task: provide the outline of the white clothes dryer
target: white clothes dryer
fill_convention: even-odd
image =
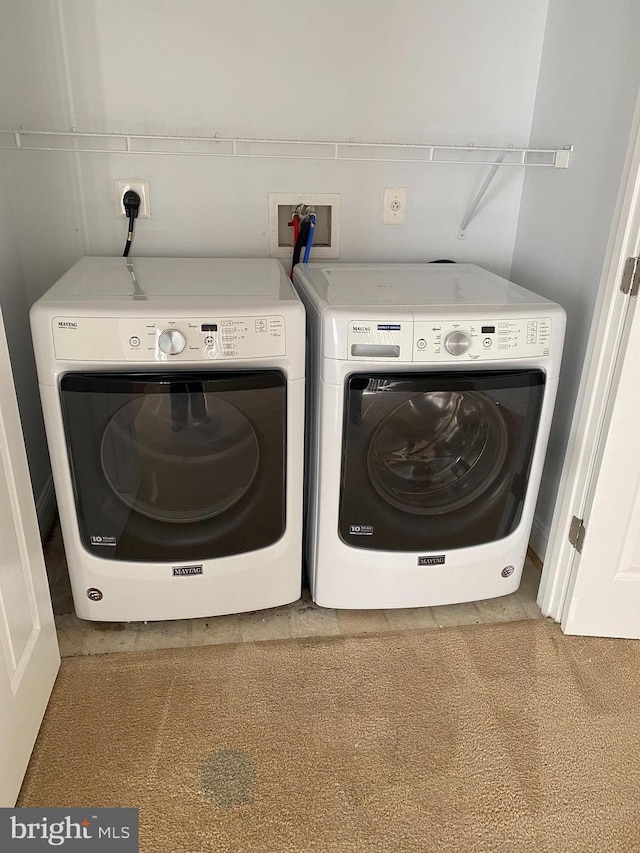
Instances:
[[[403,608],[477,600],[511,593],[519,587],[541,476],[556,393],[565,326],[563,308],[473,264],[331,264],[296,266],[294,278],[308,315],[308,482],[306,556],[312,596],[319,605],[338,608]]]
[[[301,582],[305,327],[304,309],[278,261],[257,259],[82,258],[32,307],[31,320],[40,388],[62,530],[76,611],[82,619],[111,621],[180,619],[250,611],[285,604],[299,598]]]

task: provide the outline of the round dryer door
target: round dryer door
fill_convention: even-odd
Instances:
[[[503,467],[508,447],[508,431],[500,408],[486,396],[472,391],[433,391],[415,395],[403,402],[382,419],[371,438],[367,458],[369,476],[378,493],[393,506],[410,513],[429,515],[441,514],[464,507],[490,488]]]
[[[192,426],[184,429],[176,419],[176,408],[183,400],[174,393],[139,397],[125,404],[111,418],[105,430],[101,445],[101,460],[104,476],[114,492],[126,505],[152,519],[177,523],[188,523],[212,518],[229,509],[250,490],[258,469],[260,446],[250,420],[235,406],[212,392],[204,392],[201,386],[190,391],[180,388],[180,395],[186,394],[192,410]]]
[[[107,559],[162,563],[223,557],[257,550],[275,543],[285,531],[287,406],[286,379],[280,370],[238,371],[220,369],[197,372],[147,373],[69,373],[61,378],[60,391],[78,522],[84,547],[97,556]]]

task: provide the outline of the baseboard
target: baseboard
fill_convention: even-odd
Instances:
[[[549,532],[540,522],[538,518],[534,516],[529,542],[529,548],[542,566],[549,542]]]
[[[36,502],[36,510],[41,539],[44,542],[48,537],[55,522],[57,513],[57,506],[52,477],[50,475]]]

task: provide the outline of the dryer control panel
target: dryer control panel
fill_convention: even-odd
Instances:
[[[271,358],[286,355],[285,318],[278,315],[211,318],[165,319],[96,317],[55,317],[51,323],[56,359],[63,360],[94,362],[159,362]]]
[[[444,320],[440,319],[390,322],[354,321],[349,323],[347,339],[349,360],[441,362],[468,361],[491,361],[550,356],[552,320],[548,317],[504,318],[472,320]]]

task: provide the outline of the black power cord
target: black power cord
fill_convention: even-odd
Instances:
[[[140,204],[140,196],[135,190],[127,190],[124,194],[122,201],[127,216],[129,221],[129,225],[127,239],[123,253],[123,257],[128,257],[134,234],[134,222],[138,215]]]

